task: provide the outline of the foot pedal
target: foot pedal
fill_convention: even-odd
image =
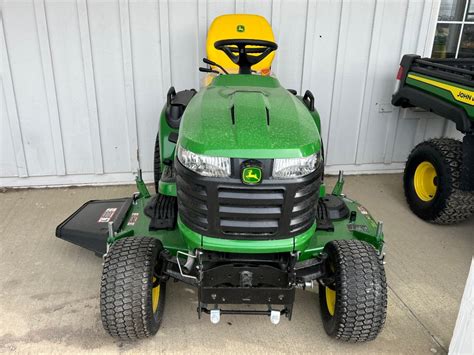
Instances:
[[[156,195],[152,197],[147,205],[144,210],[145,214],[151,219],[149,226],[149,231],[162,230],[170,230],[174,229],[176,225],[177,213],[177,198],[173,196],[169,196],[160,194],[156,194]]]
[[[172,163],[169,165],[165,165],[160,180],[167,183],[175,183],[176,179],[175,178],[175,168],[174,170],[173,165]]]
[[[317,209],[317,230],[320,230],[334,232],[334,227],[332,221],[345,219],[349,217],[350,211],[343,199],[341,197],[332,195],[326,195],[326,196],[318,200]]]
[[[322,199],[321,198],[318,200],[317,207],[317,212],[316,216],[317,226],[316,230],[328,231],[333,232],[334,230],[334,226],[329,217],[328,211],[326,205]]]

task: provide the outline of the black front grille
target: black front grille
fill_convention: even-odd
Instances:
[[[316,213],[316,203],[319,191],[321,173],[320,170],[301,179],[279,180],[269,179],[265,173],[261,184],[252,186],[244,185],[238,177],[238,173],[228,178],[214,178],[204,177],[189,170],[176,161],[178,205],[180,218],[191,230],[207,236],[231,239],[275,239],[288,238],[302,233],[310,228],[314,224]]]
[[[231,187],[218,188],[219,225],[223,234],[233,236],[237,235],[250,236],[271,236],[277,233],[279,226],[279,222],[282,214],[285,191],[284,189],[263,189]]]

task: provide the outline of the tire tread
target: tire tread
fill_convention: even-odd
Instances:
[[[336,301],[335,326],[331,335],[341,340],[349,342],[362,342],[374,340],[381,331],[385,323],[387,304],[387,289],[386,278],[383,263],[372,246],[364,241],[354,240],[335,240],[328,244],[330,254],[335,255],[336,277]]]
[[[408,159],[409,162],[419,149],[427,148],[435,151],[441,156],[443,165],[446,169],[448,183],[446,187],[448,190],[447,197],[438,210],[427,220],[434,223],[444,225],[458,223],[467,219],[474,214],[474,193],[460,190],[461,176],[461,169],[463,161],[462,142],[449,138],[435,138],[419,143],[412,151]],[[417,211],[412,202],[406,187],[405,190],[405,195],[408,203],[413,211]],[[409,172],[405,171],[404,181],[407,181]]]
[[[158,240],[148,237],[130,237],[121,239],[114,243],[105,258],[101,283],[100,300],[101,319],[105,329],[112,337],[124,340],[134,340],[148,337],[156,333],[160,325],[161,316],[157,324],[153,318],[150,289],[153,287],[151,281],[153,275],[154,259],[162,244]],[[164,288],[159,296],[163,298],[160,302],[161,313],[164,307]]]

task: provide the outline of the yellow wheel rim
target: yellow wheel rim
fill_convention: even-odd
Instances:
[[[334,316],[335,311],[336,299],[336,291],[331,289],[327,286],[325,287],[326,303],[328,311],[331,316]]]
[[[437,173],[435,168],[429,161],[424,161],[418,165],[415,171],[414,178],[414,185],[415,191],[417,195],[421,200],[426,202],[430,201],[434,198],[437,191],[437,186],[435,181],[437,177]]]
[[[156,286],[157,287],[152,288],[152,308],[154,314],[157,311],[158,307],[159,300],[160,296],[160,285]],[[156,279],[157,278],[153,277],[153,284],[155,283]]]

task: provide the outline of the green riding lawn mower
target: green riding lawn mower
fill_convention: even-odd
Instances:
[[[57,227],[57,236],[103,255],[104,261],[100,293],[100,308],[103,325],[111,336],[124,340],[145,338],[156,334],[164,318],[166,288],[168,281],[179,281],[196,288],[198,318],[207,315],[214,324],[227,314],[268,316],[273,324],[278,324],[282,316],[291,320],[297,290],[318,287],[322,321],[328,335],[346,341],[361,342],[375,339],[386,321],[387,289],[383,258],[384,239],[381,222],[377,223],[365,208],[342,193],[344,181],[341,173],[331,193],[326,192],[324,180],[324,158],[319,115],[314,106],[314,96],[308,91],[300,97],[295,91],[283,88],[276,78],[268,75],[272,57],[277,47],[269,24],[263,17],[252,15],[225,15],[215,19],[209,31],[206,63],[209,67],[199,69],[209,73],[208,85],[200,90],[168,91],[166,104],[161,114],[155,152],[155,195],[151,196],[139,172],[136,179],[137,191],[131,198],[89,201]]]
[[[403,107],[419,107],[439,115],[454,122],[458,131],[463,135],[462,141],[449,138],[435,138],[420,143],[413,149],[407,160],[404,176],[404,186],[406,198],[410,207],[415,214],[426,221],[441,224],[450,224],[464,221],[474,214],[474,58],[456,59],[436,59],[422,58],[416,55],[405,55],[402,59],[397,77],[398,87],[392,99],[392,104]]]

